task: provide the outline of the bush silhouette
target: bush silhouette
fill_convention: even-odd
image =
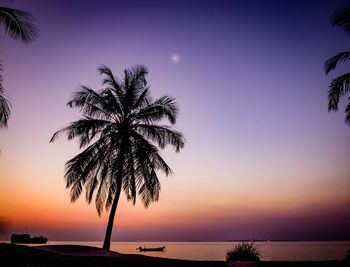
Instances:
[[[254,242],[242,242],[232,247],[234,248],[226,252],[226,261],[259,261],[260,259],[260,252]]]

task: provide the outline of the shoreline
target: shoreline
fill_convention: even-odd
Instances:
[[[238,262],[228,263],[224,261],[211,261],[189,260],[172,259],[134,254],[126,254],[110,251],[95,247],[78,245],[54,245],[32,246],[21,245],[6,243],[0,243],[0,262],[1,266],[88,266],[112,266],[129,267],[133,266],[178,267],[182,266],[189,267],[195,267],[200,266],[204,267],[237,266],[235,267],[243,266],[248,267],[252,266],[271,267],[302,267],[306,266],[319,267],[324,267],[328,266],[337,267],[342,267],[349,266],[349,262],[339,261],[263,261],[252,263],[240,263]]]

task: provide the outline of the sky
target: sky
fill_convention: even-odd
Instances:
[[[347,64],[327,76],[323,70],[324,61],[336,53],[349,49],[349,36],[330,24],[330,16],[347,1],[245,1],[241,0],[199,1],[92,1],[0,0],[0,5],[33,12],[40,30],[39,37],[28,46],[10,38],[0,31],[0,54],[4,68],[4,87],[12,105],[12,113],[8,129],[0,129],[0,235],[6,239],[11,232],[41,234],[56,240],[103,240],[108,217],[108,212],[98,217],[95,207],[86,203],[83,195],[76,203],[70,203],[69,190],[65,188],[64,163],[80,151],[77,142],[62,138],[54,143],[49,143],[52,133],[79,118],[79,111],[67,108],[66,103],[81,84],[100,89],[102,79],[96,69],[102,64],[110,66],[116,76],[121,77],[123,70],[143,63],[149,70],[148,80],[154,98],[167,94],[176,98],[180,108],[176,129],[183,132],[187,141],[184,149],[179,153],[167,148],[161,153],[176,174],[171,177],[160,176],[162,186],[160,201],[145,209],[139,200],[134,207],[122,194],[115,221],[112,240],[117,241],[149,240],[158,241],[180,241],[195,240],[218,241],[238,239],[280,239],[331,240],[350,239],[350,128],[344,121],[344,101],[337,112],[327,112],[327,87],[331,79],[348,70]]]

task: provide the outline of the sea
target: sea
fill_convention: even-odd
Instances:
[[[239,242],[150,242],[111,242],[111,250],[122,253],[131,254],[140,254],[152,256],[178,259],[201,260],[207,260],[220,261],[225,260],[226,252]],[[350,241],[280,241],[266,241],[262,242],[255,242],[261,254],[262,260],[269,261],[307,261],[330,260],[339,260],[343,259],[350,248]],[[102,242],[58,241],[49,240],[47,245],[60,245],[67,244],[84,245],[98,247],[102,247]],[[164,252],[140,252],[136,249],[140,246],[153,247],[167,246]]]

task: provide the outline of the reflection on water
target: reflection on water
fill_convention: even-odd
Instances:
[[[225,260],[225,254],[228,249],[232,248],[235,242],[111,242],[111,250],[122,253],[133,254],[142,254],[151,256],[172,258],[181,259],[204,260]],[[333,241],[331,242],[256,242],[261,252],[263,260],[269,261],[274,260],[339,260],[344,258],[347,250],[350,249],[350,241]],[[61,241],[49,241],[47,245],[62,244],[75,244],[102,247],[102,242],[83,242]],[[148,247],[157,247],[165,245],[166,247],[166,252],[138,252],[137,247],[145,245]]]

